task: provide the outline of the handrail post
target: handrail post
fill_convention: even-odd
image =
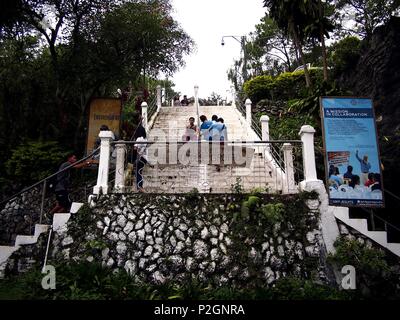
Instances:
[[[232,101],[232,105],[235,109],[236,107],[236,94],[234,86],[231,86]]]
[[[115,146],[116,148],[116,162],[115,179],[115,183],[114,188],[117,193],[121,193],[125,191],[125,182],[124,180],[125,176],[124,172],[125,166],[125,158],[126,150],[125,145],[122,140],[118,141],[117,142]]]
[[[200,127],[200,123],[199,106],[198,94],[199,86],[197,85],[194,86],[195,99],[195,103],[197,115],[197,126]]]
[[[44,180],[43,183],[42,197],[41,202],[40,213],[39,224],[43,223],[42,222],[43,213],[44,209],[44,205],[46,192],[46,188],[47,180]]]
[[[159,112],[162,105],[162,89],[161,85],[157,85],[156,89],[157,101],[157,111]]]
[[[261,126],[262,136],[262,141],[269,141],[270,137],[269,130],[269,124],[270,118],[266,115],[264,115],[260,117]]]
[[[100,153],[98,173],[97,183],[94,188],[93,193],[97,195],[101,193],[106,194],[108,193],[108,180],[110,160],[110,152],[111,146],[110,144],[114,136],[112,131],[100,131],[99,136],[101,140],[100,149]]]
[[[296,190],[295,189],[294,173],[293,158],[293,146],[289,143],[284,143],[282,148],[283,150],[284,157],[285,171],[284,189],[287,193],[291,193]]]
[[[251,127],[252,122],[251,105],[252,103],[250,99],[246,99],[245,103],[246,109],[246,120],[249,127]]]
[[[309,125],[305,125],[301,127],[299,134],[302,140],[303,156],[304,178],[306,182],[318,181],[317,177],[316,168],[315,158],[314,143],[314,137],[315,129]]]
[[[142,125],[145,129],[146,131],[148,130],[147,125],[148,127],[148,106],[147,102],[142,102],[141,106],[142,110]]]

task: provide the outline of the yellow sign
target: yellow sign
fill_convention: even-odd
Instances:
[[[95,145],[96,139],[97,139],[102,125],[106,125],[115,135],[119,135],[120,124],[121,114],[121,107],[122,109],[121,99],[117,98],[96,98],[91,101],[90,108],[89,121],[87,141],[86,149],[86,153],[89,154],[93,151]]]

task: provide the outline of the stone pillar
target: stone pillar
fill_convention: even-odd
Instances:
[[[116,192],[121,193],[125,191],[125,170],[124,172],[125,166],[125,158],[126,150],[125,145],[122,141],[118,141],[116,145],[115,144],[116,150],[116,164],[115,179],[115,183],[114,188]]]
[[[146,131],[148,130],[147,125],[148,127],[148,119],[147,114],[148,104],[145,102],[144,101],[141,105],[142,109],[142,125],[145,129]]]
[[[159,111],[162,105],[162,96],[161,85],[157,85],[156,89],[157,99],[157,111]]]
[[[199,107],[198,92],[199,88],[198,85],[195,85],[194,87],[195,103],[197,115],[197,126],[200,127],[200,120]]]
[[[101,193],[106,194],[108,193],[108,178],[110,159],[110,147],[111,149],[110,143],[114,137],[112,131],[100,131],[99,136],[101,140],[100,149],[100,153],[98,173],[97,183],[94,188],[93,193],[97,195]]]
[[[232,102],[232,106],[235,107],[236,107],[236,94],[234,86],[231,86]]]
[[[315,130],[312,126],[306,125],[301,127],[299,134],[301,138],[303,146],[303,159],[304,181],[307,182],[318,181],[316,171],[315,155],[314,148],[314,136]]]
[[[293,154],[293,146],[289,143],[285,143],[283,146],[284,161],[285,167],[284,189],[284,193],[291,193],[295,191],[296,190],[295,183],[294,175]]]
[[[251,106],[252,103],[250,99],[246,99],[245,103],[246,109],[246,120],[249,127],[251,128],[252,121]]]
[[[270,137],[269,132],[269,122],[270,118],[266,115],[262,115],[260,119],[261,125],[262,137],[262,141],[269,141]]]

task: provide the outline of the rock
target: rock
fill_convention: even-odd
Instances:
[[[262,244],[262,248],[261,252],[264,253],[269,247],[269,242],[265,242],[263,243]]]
[[[110,251],[109,248],[105,248],[104,250],[103,248],[101,255],[102,255],[102,259],[105,260],[107,259],[109,252]]]
[[[135,221],[136,219],[136,215],[134,213],[130,212],[128,214],[128,219],[132,221]]]
[[[220,256],[219,252],[217,248],[213,248],[210,253],[211,259],[213,261],[218,260]]]
[[[172,235],[170,238],[170,242],[173,247],[175,247],[177,242],[176,243],[176,238]]]
[[[264,277],[266,278],[267,282],[267,284],[270,284],[275,281],[275,275],[274,273],[270,267],[266,267],[264,270]]]
[[[91,262],[95,259],[94,258],[93,256],[89,256],[85,259],[89,262]]]
[[[179,231],[180,229],[183,233],[184,232],[188,230],[188,226],[186,224],[182,223],[179,225]]]
[[[155,216],[151,218],[151,223],[150,221],[151,226],[155,226],[155,224],[156,224],[158,220],[156,216]]]
[[[153,247],[151,246],[147,246],[144,252],[144,256],[146,257],[150,256],[153,252]]]
[[[145,232],[148,234],[150,234],[152,232],[152,228],[150,224],[148,222],[144,227]]]
[[[120,241],[117,244],[116,251],[120,254],[122,255],[125,254],[125,253],[127,249],[127,247],[125,243]]]
[[[151,235],[147,235],[145,239],[145,242],[146,240],[147,244],[152,245],[154,244],[154,241],[152,236]]]
[[[176,246],[175,251],[174,249],[174,253],[180,253],[185,247],[185,246],[184,242],[180,241],[179,241]]]
[[[185,245],[189,247],[192,245],[192,242],[190,238],[187,238],[185,242]]]
[[[63,249],[62,252],[64,259],[69,259],[70,257],[70,248],[66,248],[68,249]]]
[[[137,269],[136,264],[133,260],[129,260],[125,262],[124,268],[130,275],[134,275],[135,274]]]
[[[108,260],[106,265],[109,267],[112,267],[113,266],[115,262],[113,258],[110,257]]]
[[[117,224],[122,228],[124,228],[126,226],[127,222],[127,220],[125,216],[121,215],[119,215],[117,219]]]
[[[204,224],[201,220],[197,219],[196,218],[195,223],[198,228],[203,228]]]
[[[62,240],[62,246],[66,246],[72,244],[74,242],[72,237],[70,236],[68,236]]]
[[[133,231],[129,234],[128,238],[131,243],[134,243],[136,241],[137,235],[136,237],[136,233],[137,232]]]
[[[140,220],[136,223],[135,228],[135,230],[138,230],[142,228],[144,224],[142,220]]]
[[[310,243],[314,243],[318,241],[319,231],[315,230],[313,231],[311,231],[306,234],[307,241]]]
[[[228,225],[225,223],[224,222],[221,226],[221,232],[225,234],[228,233],[229,229]]]
[[[211,274],[214,273],[216,266],[216,264],[213,260],[210,264],[209,262],[208,268],[207,266],[206,272]]]
[[[204,261],[199,264],[199,268],[202,270],[205,270],[207,267],[209,263],[206,261]]]
[[[199,259],[206,258],[208,255],[208,247],[206,243],[204,241],[200,240],[195,240],[193,247],[194,253],[195,258]]]
[[[319,253],[319,250],[314,246],[307,246],[306,248],[305,246],[305,251],[308,256],[313,257],[318,257]]]
[[[192,257],[188,257],[186,260],[186,261],[185,265],[188,272],[193,271],[193,270],[195,267],[195,261]]]
[[[216,228],[213,224],[210,228],[211,235],[215,237],[217,237],[219,233],[217,228]]]
[[[104,227],[103,223],[101,221],[97,221],[96,226],[98,229],[103,229]]]
[[[155,283],[157,284],[161,284],[165,283],[166,279],[160,271],[156,271],[155,273],[154,271],[153,278]]]
[[[104,224],[105,222],[106,226],[109,226],[111,221],[109,217],[105,217],[104,220]]]
[[[119,233],[119,238],[121,241],[125,241],[126,239],[126,235],[122,232]]]
[[[155,264],[153,264],[149,266],[146,270],[146,271],[150,273],[154,271],[157,267],[157,265]]]
[[[175,234],[178,240],[180,240],[185,241],[186,239],[185,235],[184,234],[181,230],[177,229],[179,230],[175,230]]]
[[[225,237],[225,242],[227,246],[230,246],[232,244],[232,240],[228,237]]]
[[[170,259],[171,263],[177,267],[180,267],[183,263],[183,259],[178,255],[171,255],[169,261]]]
[[[108,231],[109,228],[110,227],[106,226],[103,231],[103,235],[107,235],[106,234]]]
[[[124,229],[123,230],[123,231],[126,235],[131,234],[129,233],[133,230],[134,226],[133,222],[129,221],[128,221]]]
[[[145,240],[145,230],[141,229],[142,230],[137,231],[137,237],[141,240],[143,240],[141,241]]]
[[[143,270],[144,269],[147,262],[147,259],[143,258],[142,257],[139,261],[139,268]]]
[[[270,263],[271,266],[275,269],[280,269],[282,266],[282,260],[278,258],[275,256],[271,256]]]
[[[216,238],[211,238],[210,241],[212,245],[216,246],[218,243],[218,239]]]
[[[271,254],[270,250],[269,252],[268,250],[265,255],[263,260],[264,264],[267,264],[269,261]]]
[[[222,243],[221,242],[219,246],[220,248],[224,254],[227,254],[227,250],[226,246]]]
[[[288,250],[292,250],[295,245],[295,242],[292,240],[285,240],[285,246]]]
[[[155,238],[155,243],[159,245],[162,245],[163,243],[163,238],[159,237]]]
[[[201,232],[201,238],[203,239],[207,239],[209,237],[209,233],[207,228],[205,227],[204,227]]]
[[[218,238],[221,242],[223,240],[224,236],[224,235],[221,231]]]
[[[284,249],[282,245],[280,245],[277,247],[278,254],[281,258],[282,257],[285,255]]]

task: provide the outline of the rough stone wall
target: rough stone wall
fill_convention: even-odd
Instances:
[[[102,195],[93,209],[85,207],[72,217],[67,232],[56,234],[53,240],[50,260],[60,261],[60,259],[97,261],[112,268],[124,268],[142,280],[157,283],[173,280],[183,281],[189,277],[196,277],[202,281],[206,280],[221,284],[225,283],[242,284],[258,283],[271,284],[282,276],[291,275],[325,281],[325,274],[320,262],[321,250],[323,246],[319,228],[319,215],[317,211],[309,210],[300,196],[263,196],[262,203],[259,207],[285,201],[282,221],[274,223],[254,212],[242,216],[244,196],[240,195],[148,195]]]

